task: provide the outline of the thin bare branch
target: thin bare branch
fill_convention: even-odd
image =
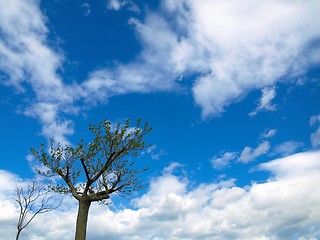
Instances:
[[[18,240],[22,230],[25,229],[38,214],[49,212],[54,210],[60,206],[61,202],[54,204],[53,201],[53,196],[49,195],[49,193],[45,186],[40,184],[34,181],[24,189],[23,187],[19,186],[16,187],[16,196],[15,201],[18,203],[20,212],[17,224],[17,229],[16,240]]]

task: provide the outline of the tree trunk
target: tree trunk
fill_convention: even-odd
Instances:
[[[86,240],[86,233],[88,217],[89,210],[91,202],[87,200],[80,200],[79,203],[78,213],[77,218],[76,227],[75,240]]]

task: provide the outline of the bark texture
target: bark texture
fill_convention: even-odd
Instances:
[[[86,240],[86,234],[88,217],[91,201],[87,200],[80,200],[79,203],[78,213],[77,217],[76,228],[75,240]]]

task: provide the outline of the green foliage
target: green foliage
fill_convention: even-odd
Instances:
[[[37,173],[50,178],[58,175],[64,180],[64,184],[57,184],[50,187],[58,193],[71,193],[75,198],[79,200],[84,197],[91,201],[103,201],[109,198],[109,193],[118,192],[127,195],[141,188],[142,184],[138,175],[148,169],[133,169],[134,162],[131,157],[137,157],[141,151],[149,147],[143,140],[144,136],[152,130],[147,122],[142,125],[140,118],[134,127],[130,127],[130,119],[128,119],[123,126],[119,123],[115,125],[106,120],[97,124],[92,124],[88,126],[93,135],[93,140],[87,143],[82,139],[76,147],[70,146],[63,146],[59,143],[55,144],[53,140],[50,141],[49,151],[46,151],[45,146],[41,145],[39,150],[31,148],[32,153],[46,168],[46,170],[37,169]]]

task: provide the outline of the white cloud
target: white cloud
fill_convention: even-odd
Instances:
[[[298,0],[293,2],[274,0],[264,3],[255,3],[251,0],[226,2],[186,0],[182,1],[168,0],[163,0],[159,13],[149,12],[143,22],[133,18],[128,22],[134,25],[143,47],[141,54],[132,62],[128,64],[120,64],[113,69],[105,69],[94,71],[83,85],[90,95],[91,91],[96,92],[100,96],[99,100],[104,99],[116,94],[122,94],[136,92],[170,91],[179,89],[184,86],[183,78],[191,75],[196,76],[192,88],[192,94],[197,105],[201,107],[203,118],[222,113],[228,105],[240,100],[252,89],[263,89],[259,105],[256,111],[275,109],[275,105],[271,103],[275,95],[274,85],[284,77],[303,74],[310,64],[319,64],[317,60],[305,55],[309,51],[304,51],[308,44],[320,35],[320,31],[316,24],[320,7],[319,2],[315,0],[309,1]],[[115,8],[120,8],[126,1],[116,1]]]
[[[88,231],[88,239],[102,239],[106,238],[123,240],[136,239],[200,239],[219,239],[228,240],[239,239],[250,240],[254,239],[277,240],[306,239],[318,239],[320,235],[320,185],[320,152],[304,152],[258,165],[259,169],[270,172],[272,176],[265,182],[243,187],[236,186],[233,179],[216,183],[208,183],[190,187],[188,179],[178,177],[168,173],[152,180],[148,191],[144,195],[133,200],[134,209],[125,208],[113,211],[109,208],[93,204],[90,211]],[[64,209],[39,216],[25,231],[23,237],[30,239],[67,240],[73,237],[76,214],[76,203],[67,197]],[[5,228],[0,228],[0,236],[7,240],[13,237],[15,232],[15,218],[17,214],[15,206],[12,199],[8,197],[9,186],[13,186],[15,181],[20,181],[13,175],[4,171],[0,171],[0,178],[6,181],[6,192],[0,187],[1,209],[0,222]]]
[[[164,175],[165,174],[173,174],[174,170],[177,170],[175,169],[183,167],[183,165],[177,162],[175,162],[171,163],[167,168],[166,166],[163,170]]]
[[[272,1],[267,4],[255,3],[251,1],[244,1],[240,3],[236,1],[223,2],[213,1],[189,1],[191,6],[191,16],[195,19],[193,23],[197,42],[209,52],[208,60],[211,70],[208,74],[200,78],[194,87],[194,94],[196,102],[202,107],[204,116],[223,111],[224,107],[238,99],[249,90],[255,88],[262,88],[274,84],[282,76],[289,73],[289,69],[294,63],[291,59],[296,59],[305,45],[319,33],[313,32],[315,26],[309,25],[311,19],[318,19],[311,7],[319,8],[319,4],[315,1],[309,1],[310,6],[303,1],[288,2],[284,1]]]
[[[150,158],[154,160],[158,160],[163,156],[165,156],[169,154],[163,149],[158,150],[156,145],[151,145],[153,146],[150,146],[147,150],[142,152],[142,154],[148,154],[152,157]]]
[[[262,90],[262,94],[258,108],[258,110],[266,110],[271,111],[275,110],[276,107],[271,102],[275,97],[276,96],[276,92],[274,87],[269,87],[271,88],[265,88]]]
[[[123,5],[124,6],[126,3],[126,1],[114,0],[109,0],[107,6],[109,9],[116,10],[116,11],[121,9]]]
[[[256,110],[248,114],[251,116],[255,116],[258,112],[263,111],[272,111],[276,110],[276,105],[275,105],[271,103],[274,98],[275,98],[276,94],[275,88],[273,87],[269,87],[262,89],[262,95],[259,101],[259,105],[257,106]]]
[[[250,147],[246,146],[242,151],[239,158],[238,159],[239,162],[244,163],[248,163],[255,160],[256,159],[262,155],[266,154],[269,150],[270,148],[270,144],[268,141],[264,141],[264,142],[260,144],[254,149]]]
[[[295,141],[287,141],[275,146],[275,147],[272,151],[271,155],[276,155],[287,156],[297,152],[297,150],[303,146],[303,143]]]
[[[73,122],[66,120],[59,120],[59,110],[57,104],[49,103],[38,103],[33,105],[26,110],[25,113],[26,116],[31,116],[37,118],[41,122],[42,126],[42,134],[48,139],[53,138],[56,142],[60,142],[62,144],[70,144],[65,135],[71,135],[74,133],[73,126]]]
[[[276,135],[277,131],[276,129],[267,129],[262,133],[260,134],[260,138],[262,138],[266,139],[271,138]]]
[[[48,138],[52,138],[63,142],[67,142],[65,135],[73,133],[73,127],[66,121],[61,119],[61,113],[68,112],[77,110],[72,105],[73,101],[77,98],[78,94],[73,94],[76,87],[65,85],[56,71],[61,67],[63,56],[48,46],[47,39],[48,30],[45,24],[45,19],[40,10],[38,1],[31,1],[13,0],[11,1],[1,1],[0,6],[0,27],[2,34],[0,41],[0,69],[6,76],[1,78],[5,85],[13,86],[21,93],[32,90],[28,94],[28,99],[33,98],[27,104],[24,113],[37,119],[42,123],[42,133]]]
[[[76,83],[66,84],[57,72],[62,65],[64,56],[55,49],[49,45],[47,40],[48,30],[46,26],[45,16],[41,12],[38,1],[24,0],[0,1],[0,30],[2,34],[0,41],[0,71],[5,74],[1,75],[0,82],[8,86],[13,86],[19,93],[25,94],[24,109],[19,111],[38,120],[42,126],[42,135],[48,139],[52,138],[57,141],[63,144],[68,143],[67,135],[73,135],[73,122],[67,119],[69,114],[77,114],[81,106],[75,106],[77,101],[84,100],[88,104],[92,104],[91,95],[104,98],[97,89],[92,89],[98,93],[92,94],[91,89],[84,84],[80,85]],[[89,7],[85,3],[81,7]],[[90,85],[94,85],[93,81]]]
[[[314,126],[314,125],[318,124],[319,126],[316,130],[316,131],[311,134],[310,139],[311,143],[313,147],[317,147],[320,146],[320,125],[319,125],[320,123],[320,115],[315,115],[310,118],[310,126]]]
[[[180,79],[191,74],[198,74],[199,77],[195,80],[192,90],[195,101],[202,109],[202,116],[206,117],[219,114],[224,111],[225,107],[240,99],[250,90],[259,88],[264,89],[257,110],[274,110],[276,106],[270,103],[275,96],[275,89],[268,87],[275,84],[283,76],[292,74],[303,73],[310,63],[302,53],[309,42],[320,35],[320,31],[316,28],[317,13],[320,8],[318,1],[300,1],[290,2],[274,0],[265,4],[256,4],[250,0],[242,1],[240,5],[236,0],[227,2],[187,0],[183,1],[165,0],[161,2],[163,14],[149,13],[143,23],[133,19],[130,22],[135,24],[137,32],[144,47],[136,62],[125,65],[121,65],[113,71],[107,70],[94,72],[88,82],[94,81],[100,83],[100,85],[111,84],[111,91],[116,93],[161,91],[176,89],[177,83],[183,85]],[[116,1],[119,9],[122,2]],[[300,60],[301,64],[297,64],[296,60]],[[121,76],[130,76],[125,79]],[[171,16],[167,20],[166,16]]]
[[[12,197],[14,197],[14,190],[17,183],[21,181],[18,176],[3,170],[0,170],[0,210],[1,208],[0,223],[2,227],[0,231],[1,232],[0,239],[14,239],[17,220],[18,214],[18,210]],[[7,229],[8,232],[4,233],[4,229]]]
[[[128,6],[129,6],[129,10],[140,13],[140,10],[137,5],[132,2],[133,1],[127,0],[108,0],[107,7],[108,9],[118,11],[122,9],[123,7]]]
[[[181,1],[163,0],[158,14],[149,10],[143,22],[133,18],[128,22],[134,25],[138,38],[142,45],[142,52],[129,64],[119,64],[110,69],[106,68],[93,71],[89,74],[89,78],[81,83],[66,84],[58,73],[64,61],[64,55],[48,44],[48,30],[45,17],[41,12],[38,1],[13,0],[0,2],[0,26],[2,34],[0,41],[0,70],[4,73],[0,80],[7,85],[13,86],[21,93],[28,91],[25,113],[39,120],[42,124],[43,134],[48,138],[54,138],[66,142],[68,134],[72,134],[73,130],[72,123],[68,120],[68,114],[77,114],[82,104],[91,107],[99,103],[105,103],[111,96],[129,93],[148,93],[158,91],[171,91],[184,89],[184,79],[190,76],[197,76],[191,87],[196,104],[201,107],[203,118],[222,113],[228,105],[240,99],[253,89],[265,89],[265,97],[260,101],[261,109],[273,109],[271,102],[274,91],[268,86],[274,86],[281,77],[292,74],[303,74],[310,64],[319,64],[319,57],[309,58],[305,54],[318,51],[304,51],[306,46],[320,34],[317,22],[320,6],[318,1],[314,0],[309,1],[297,0],[293,2],[273,0],[266,3],[255,3],[251,0],[245,0],[240,3],[234,0],[228,2],[185,0]],[[133,8],[133,1],[109,1],[110,8],[117,9],[125,6]],[[52,115],[51,122],[47,122],[39,113],[47,112]],[[50,128],[56,131],[45,131]]]
[[[84,15],[87,17],[90,15],[91,11],[91,9],[90,4],[85,2],[85,3],[82,4],[81,7],[83,10]]]
[[[86,95],[89,99],[93,96],[92,101],[100,101],[108,98],[114,95],[119,95],[129,93],[138,93],[136,92],[148,93],[158,91],[170,91],[173,89],[177,88],[177,81],[180,79],[172,71],[170,64],[163,64],[164,59],[168,58],[167,54],[177,43],[176,36],[166,21],[156,14],[150,14],[146,17],[145,24],[142,23],[136,19],[130,19],[129,23],[135,26],[141,39],[145,45],[145,49],[136,61],[126,65],[120,64],[116,66],[113,70],[109,69],[102,69],[92,72],[87,80],[82,85]]]
[[[313,133],[312,133],[310,138],[311,140],[312,146],[315,147],[320,146],[320,127],[318,127],[318,129]]]
[[[211,162],[214,169],[221,169],[225,168],[229,166],[231,161],[235,160],[238,154],[237,152],[225,152],[219,156],[215,156],[210,159],[210,163]]]
[[[211,162],[214,169],[220,170],[230,166],[231,163],[235,162],[242,163],[246,164],[253,161],[258,158],[262,155],[264,155],[268,153],[270,149],[270,142],[265,140],[270,138],[276,135],[277,131],[276,129],[265,129],[265,131],[260,134],[259,138],[264,141],[255,148],[250,147],[246,145],[241,152],[227,152],[223,151],[221,154],[213,156],[209,161]],[[273,151],[273,156],[277,154],[284,156],[286,156],[290,154],[295,153],[298,148],[301,147],[301,143],[292,141],[289,141],[284,143],[277,146]]]
[[[260,169],[266,170],[272,172],[274,175],[274,177],[280,179],[286,177],[286,178],[290,177],[294,178],[296,177],[300,177],[307,173],[316,174],[320,169],[320,151],[311,151],[309,152],[303,152],[292,155],[282,158],[277,159],[266,163],[260,164]]]
[[[307,62],[308,57],[302,54],[305,47],[315,38],[319,36],[320,32],[316,24],[320,7],[318,1],[297,1],[291,2],[274,0],[265,4],[255,3],[251,0],[242,1],[240,5],[238,1],[221,2],[217,1],[202,1],[190,0],[180,1],[168,0],[162,2],[162,10],[164,14],[149,13],[142,24],[135,19],[136,28],[144,48],[136,64],[122,65],[120,69],[115,70],[116,75],[128,68],[129,76],[134,75],[139,81],[135,83],[131,81],[127,84],[122,80],[123,86],[129,86],[128,90],[134,88],[130,83],[141,88],[140,84],[143,83],[142,92],[160,90],[159,85],[164,84],[169,89],[175,86],[176,81],[190,74],[199,74],[192,88],[195,101],[202,109],[203,118],[224,112],[225,107],[241,98],[252,89],[264,89],[264,96],[261,100],[260,108],[267,110],[275,109],[271,102],[275,91],[266,87],[274,85],[281,77],[292,74],[303,73],[311,62]],[[157,74],[151,80],[145,69]],[[154,84],[147,84],[150,80]],[[183,85],[183,81],[178,83]],[[170,16],[167,20],[166,16]]]
[[[158,150],[160,151],[156,153],[155,152],[151,153],[151,158],[154,160],[158,160],[163,156],[164,156],[168,155],[166,151],[164,149],[160,149],[162,150]]]
[[[320,115],[313,115],[315,116],[311,116],[309,123],[311,127],[312,126],[320,122]]]
[[[23,84],[27,83],[31,85],[39,100],[48,100],[71,101],[70,97],[64,89],[62,81],[55,71],[60,67],[63,57],[55,52],[47,46],[46,37],[48,31],[45,25],[44,17],[39,8],[37,1],[28,1],[14,0],[7,2],[1,2],[0,8],[1,10],[0,26],[3,33],[0,43],[1,58],[0,59],[1,63],[0,67],[3,72],[6,73],[8,78],[3,80],[5,84],[14,86],[21,91],[25,91]]]

